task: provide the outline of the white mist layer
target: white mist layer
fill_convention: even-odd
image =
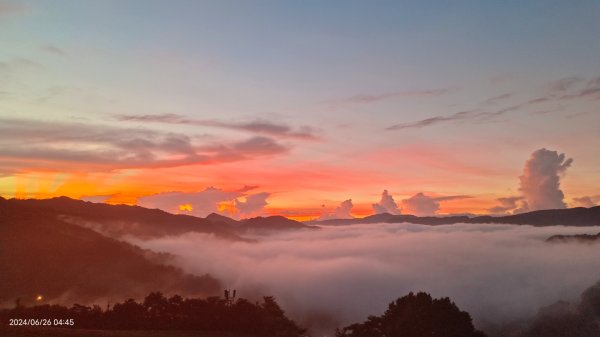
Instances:
[[[222,241],[209,235],[195,233],[146,241],[129,240],[137,245],[157,251],[169,252],[179,256],[178,264],[186,271],[200,274],[209,273],[222,280],[227,287],[236,288],[241,297],[251,297],[257,293],[274,296],[291,317],[310,326],[330,328],[364,320],[370,314],[381,315],[391,301],[410,292],[425,291],[436,297],[450,297],[461,309],[469,312],[477,323],[488,322],[501,323],[515,318],[532,316],[540,307],[562,299],[576,299],[583,290],[600,280],[600,245],[578,244],[554,244],[543,242],[547,237],[557,234],[594,234],[600,232],[600,227],[541,227],[489,224],[461,224],[438,226],[407,224],[370,224],[348,226],[326,227],[317,231],[295,231],[257,237],[255,243]]]

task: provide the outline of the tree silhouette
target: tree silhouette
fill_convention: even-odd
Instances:
[[[240,298],[235,302],[231,302],[231,298],[227,299],[211,297],[205,299],[191,298],[184,298],[178,295],[167,298],[160,292],[152,292],[140,304],[131,298],[110,308],[103,309],[96,305],[91,307],[76,304],[69,308],[57,305],[43,305],[32,307],[19,306],[13,309],[0,310],[0,320],[6,322],[11,318],[36,318],[65,320],[72,319],[76,322],[76,326],[61,326],[73,328],[119,330],[189,330],[226,333],[237,336],[260,337],[300,337],[305,331],[298,327],[295,322],[286,317],[284,312],[273,297],[264,297],[262,303],[252,303],[245,299]]]
[[[420,292],[416,294],[411,293],[390,303],[385,313],[381,316],[369,316],[366,322],[350,325],[336,332],[336,336],[341,337],[430,337],[434,336],[447,337],[485,337],[482,332],[475,330],[470,316],[467,312],[461,311],[449,298],[433,299],[428,293]]]

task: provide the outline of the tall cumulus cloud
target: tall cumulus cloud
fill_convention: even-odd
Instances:
[[[560,180],[572,163],[574,159],[566,158],[565,154],[543,148],[533,152],[530,157],[525,163],[523,174],[519,177],[520,181],[520,185],[519,190],[522,194],[517,196],[503,197],[497,199],[499,204],[487,210],[492,214],[500,215],[509,214],[515,214],[530,211],[544,209],[560,209],[568,207],[564,201],[564,194],[560,187]],[[594,203],[590,197],[573,198],[575,206],[591,207]]]
[[[418,193],[407,199],[402,200],[402,207],[406,213],[418,216],[428,216],[435,215],[441,206],[436,198],[426,195],[422,193]]]
[[[529,210],[552,209],[556,209],[567,208],[564,199],[564,195],[560,187],[560,179],[572,162],[572,158],[566,158],[565,154],[543,148],[533,152],[525,164],[523,173],[520,177],[520,190],[528,206]]]
[[[332,212],[323,214],[319,219],[320,220],[335,219],[349,219],[353,218],[352,214],[351,213],[353,206],[352,199],[348,199],[344,201]]]
[[[242,214],[246,216],[259,215],[263,211],[264,207],[268,205],[267,198],[271,195],[265,191],[260,193],[252,194],[245,197],[244,201],[240,200],[239,198],[234,200],[234,204],[236,209]]]
[[[401,211],[394,199],[392,195],[390,195],[388,191],[384,190],[382,193],[381,198],[379,202],[372,205],[373,210],[377,214],[387,213],[392,214],[400,214]]]

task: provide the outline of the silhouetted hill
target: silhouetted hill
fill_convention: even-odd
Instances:
[[[571,235],[554,235],[550,237],[546,240],[547,242],[558,243],[569,243],[573,242],[576,243],[600,243],[600,233],[594,235],[583,234]]]
[[[46,299],[68,303],[72,300],[87,302],[104,299],[142,296],[151,291],[175,292],[192,295],[208,295],[220,292],[220,286],[218,281],[207,275],[201,277],[188,275],[176,268],[162,264],[168,256],[156,254],[102,235],[92,230],[66,222],[51,211],[50,204],[60,207],[69,204],[79,205],[79,203],[61,199],[48,202],[17,202],[10,200],[0,200],[0,303],[14,305],[16,298],[20,298],[23,304],[30,303],[37,295],[41,295]],[[130,212],[129,208],[116,207],[125,213]],[[82,214],[86,210],[78,209],[72,213]],[[98,214],[98,218],[108,216]]]
[[[206,219],[185,215],[176,215],[157,209],[149,209],[137,206],[119,205],[112,205],[101,203],[95,203],[72,199],[65,197],[39,200],[35,199],[20,200],[16,199],[5,200],[6,203],[18,205],[22,208],[39,214],[43,214],[49,218],[58,218],[65,222],[76,224],[91,229],[108,236],[118,238],[124,235],[130,235],[142,238],[149,238],[170,235],[177,235],[189,232],[211,233],[221,238],[237,240],[242,239],[227,228],[216,224]]]
[[[561,225],[570,226],[600,226],[600,206],[588,208],[579,207],[577,208],[564,209],[542,210],[519,214],[504,216],[477,216],[473,217],[465,216],[434,216],[420,217],[412,215],[392,215],[387,213],[374,215],[363,218],[347,219],[335,219],[319,221],[313,221],[307,222],[307,224],[326,225],[344,225],[385,222],[386,223],[401,223],[405,222],[410,223],[428,225],[440,225],[460,223],[497,223],[522,225],[545,226]]]
[[[386,222],[390,223],[394,223],[407,222],[416,224],[433,225],[453,224],[456,223],[469,222],[470,218],[466,216],[455,216],[437,217],[431,216],[421,217],[410,215],[398,215],[391,218]]]
[[[302,223],[294,220],[288,219],[282,216],[271,216],[267,217],[258,217],[241,220],[241,224],[240,229],[244,231],[271,231],[286,230],[309,229],[316,229],[317,227],[313,226],[309,226]]]
[[[429,225],[434,225],[451,224],[465,222],[469,222],[471,218],[467,216],[450,216],[438,217],[432,216],[422,217],[411,215],[394,215],[386,213],[368,216],[363,218],[343,219],[333,219],[317,221],[310,221],[306,224],[325,225],[348,225],[357,224],[380,223],[409,223]]]
[[[311,228],[303,223],[280,216],[259,217],[240,220],[236,220],[213,212],[205,218],[179,214],[173,214],[157,209],[149,209],[137,206],[121,205],[112,205],[101,203],[95,203],[72,199],[67,197],[58,197],[50,199],[29,199],[23,200],[15,199],[3,200],[10,204],[17,204],[34,212],[43,212],[49,217],[56,217],[66,222],[75,224],[92,229],[102,234],[116,238],[126,235],[136,236],[144,239],[170,235],[178,235],[189,232],[211,233],[220,238],[236,240],[244,240],[238,235],[251,231],[269,231]]]
[[[280,216],[257,217],[239,220],[235,220],[219,214],[211,213],[204,219],[206,219],[217,225],[223,226],[239,234],[250,232],[262,232],[286,230],[309,229],[316,229],[317,227],[304,224],[303,223]]]
[[[228,226],[232,228],[237,228],[240,224],[240,222],[234,219],[215,213],[210,213],[205,219],[215,224],[218,224]]]
[[[600,225],[600,206],[597,206],[589,208],[577,207],[578,208],[559,209],[543,210],[535,211],[513,215],[497,217],[485,216],[471,218],[468,222],[479,223],[496,223],[519,224],[524,224],[538,226],[551,226],[555,225],[576,226],[596,226]]]
[[[316,220],[314,220],[305,222],[308,224],[331,225],[345,225],[358,224],[379,223],[386,222],[396,216],[388,213],[384,213],[378,214],[368,216],[363,218],[341,219]]]

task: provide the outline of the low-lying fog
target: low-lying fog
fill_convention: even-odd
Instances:
[[[594,234],[600,232],[600,227],[541,227],[489,224],[461,224],[438,226],[407,224],[371,224],[361,225],[324,227],[320,230],[294,231],[254,237],[256,243],[222,241],[209,235],[195,234],[144,241],[129,240],[144,248],[173,253],[180,257],[178,264],[188,272],[203,274],[208,272],[221,279],[226,286],[237,289],[239,296],[252,298],[256,294],[273,295],[292,318],[304,325],[326,329],[364,320],[371,314],[381,315],[391,301],[412,291],[426,291],[437,297],[450,297],[462,309],[471,313],[477,326],[487,322],[499,323],[535,314],[538,308],[561,299],[569,300],[577,298],[582,291],[600,279],[600,250],[598,245],[549,243],[543,241],[553,234]]]

